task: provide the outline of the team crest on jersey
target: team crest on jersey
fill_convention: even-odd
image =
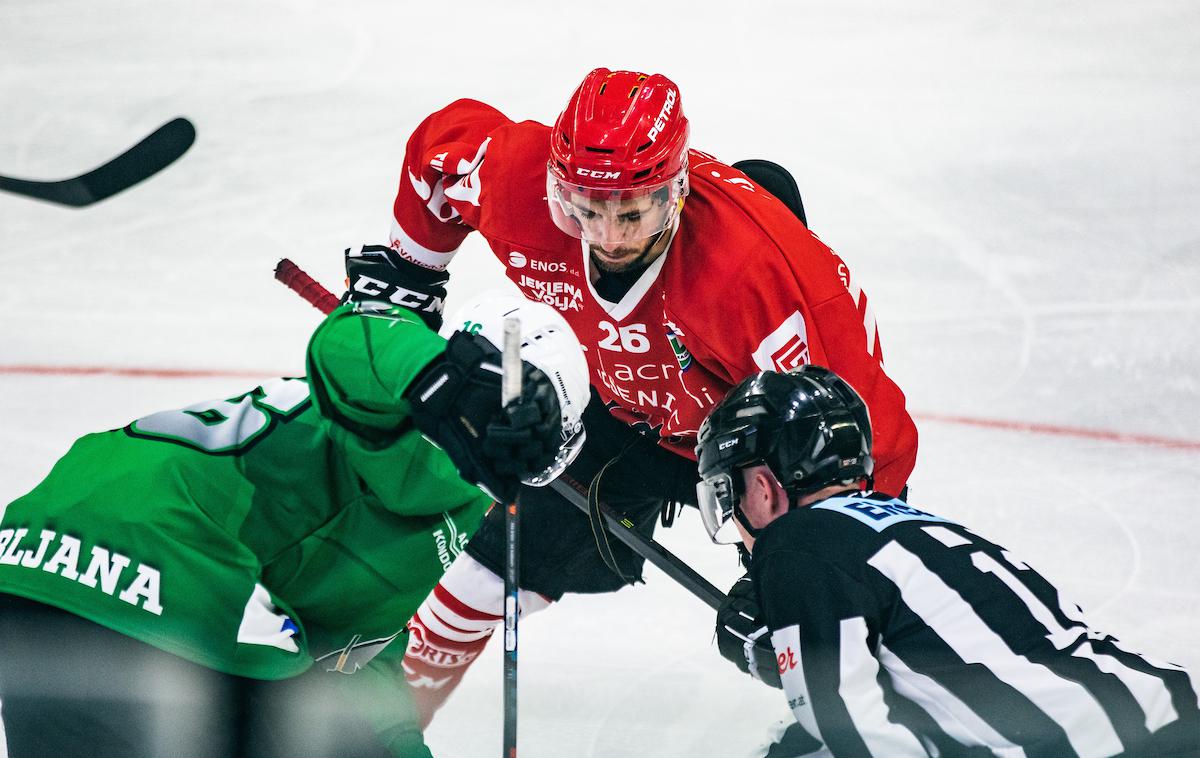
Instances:
[[[364,667],[404,631],[400,630],[390,636],[362,641],[362,635],[354,634],[344,648],[327,653],[314,660],[325,665],[325,671],[332,673],[353,674]]]
[[[764,338],[752,355],[757,366],[762,369],[786,372],[811,362],[805,320],[798,310],[789,316],[772,332]]]
[[[680,341],[675,331],[674,332],[669,326],[665,334],[679,364],[681,372],[687,371],[691,366],[692,362],[692,357],[686,347]]]

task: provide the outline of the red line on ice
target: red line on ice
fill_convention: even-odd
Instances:
[[[1028,422],[928,413],[913,413],[918,420],[1027,433],[1059,436],[1136,445],[1162,447],[1179,450],[1200,451],[1200,441],[1178,439],[1139,434],[1131,434],[1102,430]],[[259,378],[281,375],[276,372],[221,369],[176,369],[105,366],[0,365],[0,375],[82,376],[105,375],[141,378],[180,379],[218,377]]]
[[[1182,450],[1193,450],[1200,451],[1200,441],[1196,441],[1137,434],[1130,434],[1103,430],[1047,424],[938,414],[934,413],[913,413],[920,420],[1038,434],[1071,437],[1090,440],[1109,441],[1134,445],[1163,447]]]
[[[220,369],[176,369],[106,366],[53,366],[31,365],[0,365],[0,375],[76,376],[107,375],[128,377],[169,379],[221,377],[260,378],[280,375],[270,371],[255,371]]]

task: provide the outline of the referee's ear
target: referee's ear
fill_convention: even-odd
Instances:
[[[760,465],[744,470],[745,492],[742,498],[741,507],[746,516],[757,529],[762,528],[787,512],[790,503],[787,495],[767,466]]]

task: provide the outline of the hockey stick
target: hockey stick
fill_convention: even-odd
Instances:
[[[600,511],[610,532],[641,557],[657,567],[707,605],[716,611],[724,600],[724,594],[697,572],[655,540],[645,536],[636,530],[631,522],[620,517],[609,505],[600,502]],[[328,314],[337,304],[337,298],[285,257],[276,268],[276,278],[291,288],[320,310]],[[586,514],[590,514],[585,487],[578,482],[568,481],[565,475],[549,483],[550,487]]]
[[[505,593],[504,616],[504,687],[503,758],[517,758],[517,700],[519,593],[519,525],[518,496],[505,505],[505,560],[504,589]],[[521,333],[520,321],[513,316],[504,320],[504,340],[502,358],[502,387],[501,400],[503,408],[520,398],[522,390]]]
[[[336,296],[287,258],[282,258],[277,265],[274,274],[275,278],[287,286],[311,305],[323,313],[328,314],[336,308],[340,301]]]
[[[0,176],[0,190],[53,203],[74,207],[85,207],[105,199],[142,181],[162,170],[183,155],[195,141],[195,129],[191,122],[181,116],[161,126],[145,138],[112,160],[88,172],[73,178],[55,181],[39,181]]]
[[[714,610],[718,610],[726,597],[723,593],[687,564],[655,540],[641,534],[628,519],[622,518],[607,504],[601,501],[599,508],[610,533],[641,557],[654,565]],[[551,488],[586,514],[589,514],[587,491],[584,486],[564,474],[550,483]]]

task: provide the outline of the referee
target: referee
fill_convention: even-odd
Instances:
[[[791,373],[762,372],[739,383],[711,413],[699,434],[700,508],[714,542],[743,541],[752,551],[751,582],[739,582],[717,619],[722,652],[747,669],[769,639],[778,676],[797,722],[768,755],[903,756],[1153,756],[1200,755],[1200,715],[1196,690],[1183,668],[1131,652],[1115,638],[1089,627],[1077,605],[1064,600],[1050,583],[1012,554],[957,524],[868,489],[872,470],[870,421],[866,407],[852,388],[829,370],[811,365]]]

